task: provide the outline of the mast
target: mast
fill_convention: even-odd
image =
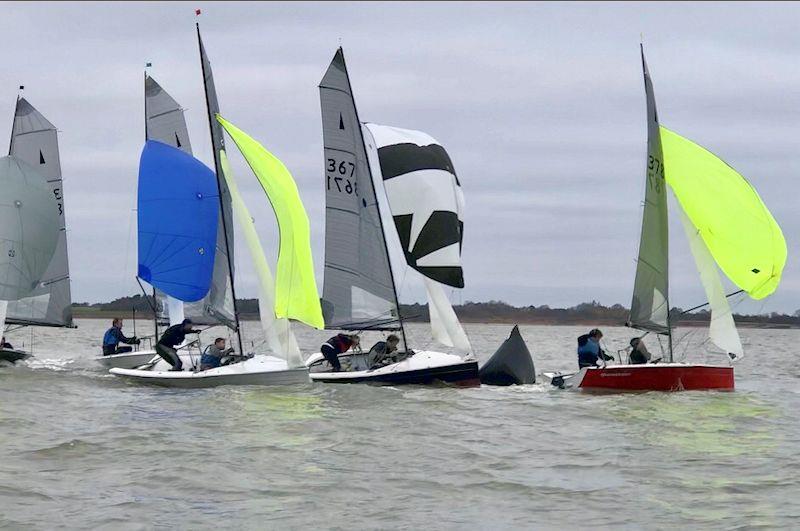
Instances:
[[[158,336],[159,331],[158,322],[158,315],[157,306],[158,308],[157,296],[155,286],[152,290],[153,302],[154,335],[156,343],[159,339]],[[144,76],[144,110],[145,112],[144,117],[145,139],[146,143],[149,139],[147,112],[147,99],[146,90],[148,74],[147,73],[147,67],[145,67]],[[135,312],[134,314],[134,327],[135,325]]]
[[[376,208],[381,231],[383,234],[383,246],[387,261],[397,311],[398,322],[402,338],[404,349],[407,353],[408,348],[405,331],[402,319],[402,315],[395,282],[391,259],[388,249],[388,245],[386,241],[386,235],[380,208],[380,202],[374,189],[374,183],[371,166],[367,160],[366,166],[370,181],[373,183],[373,191],[375,196]],[[351,85],[350,92],[350,96],[355,114],[356,120],[356,125],[363,150],[367,154],[367,149],[364,139],[363,132]],[[342,47],[340,45],[339,49],[344,67],[344,71],[350,86],[350,80]]]
[[[235,288],[233,262],[231,258],[227,224],[225,216],[225,207],[220,179],[219,170],[220,166],[219,155],[214,145],[214,118],[211,111],[206,76],[205,62],[203,61],[204,49],[201,38],[199,27],[199,23],[196,22],[196,27],[200,56],[201,68],[203,79],[204,92],[206,101],[207,111],[213,156],[215,164],[215,172],[217,175],[217,184],[220,207],[220,216],[222,220],[224,239],[226,250],[226,255],[228,266],[229,279],[231,284],[231,295],[233,300],[234,318],[236,326],[236,331],[240,354],[244,354],[243,343],[241,335],[241,329]]]

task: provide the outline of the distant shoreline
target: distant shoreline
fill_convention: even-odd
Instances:
[[[494,317],[487,316],[482,318],[459,317],[462,323],[477,324],[490,324],[556,326],[582,326],[591,327],[614,326],[624,326],[623,322],[614,319],[602,318],[593,320],[587,319],[568,319],[528,318],[516,319],[511,316],[505,317],[498,316]],[[81,307],[73,308],[73,317],[80,319],[105,319],[109,320],[118,317],[125,319],[130,319],[134,316],[130,310],[124,311],[107,310]],[[737,320],[736,325],[740,328],[763,329],[799,329],[800,325],[792,324],[758,322]],[[676,326],[685,327],[708,327],[708,321],[688,320],[676,322]],[[240,321],[258,321],[258,314],[246,313],[240,315]],[[136,312],[136,320],[153,320],[152,314],[144,312]],[[406,322],[416,322],[427,323],[427,319],[409,318]]]

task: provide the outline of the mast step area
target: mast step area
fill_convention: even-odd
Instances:
[[[574,374],[544,373],[554,386],[562,388],[606,392],[647,391],[662,391],[666,392],[685,391],[704,391],[708,390],[731,391],[735,390],[733,366],[694,365],[678,363],[659,363],[660,364],[624,365],[584,368]]]

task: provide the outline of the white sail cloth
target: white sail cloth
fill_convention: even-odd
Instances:
[[[730,355],[732,354],[734,360],[740,359],[744,353],[740,338],[733,319],[732,312],[723,288],[716,264],[701,235],[688,218],[680,204],[676,201],[681,215],[681,219],[709,304],[711,311],[709,338],[715,345]]]
[[[423,132],[369,123],[364,125],[373,176],[377,182],[382,182],[406,262],[423,276],[427,294],[432,334],[435,340],[464,354],[472,351],[470,343],[444,291],[442,284],[463,288],[463,277],[460,254],[463,231],[463,194],[452,164],[445,150],[435,139]]]

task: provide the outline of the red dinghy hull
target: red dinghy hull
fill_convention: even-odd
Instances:
[[[576,375],[576,379],[580,379],[577,388],[591,390],[645,391],[668,391],[711,390],[734,391],[734,376],[733,367],[701,365],[687,365],[674,363],[664,364],[630,365],[610,366],[603,368],[585,368]]]

